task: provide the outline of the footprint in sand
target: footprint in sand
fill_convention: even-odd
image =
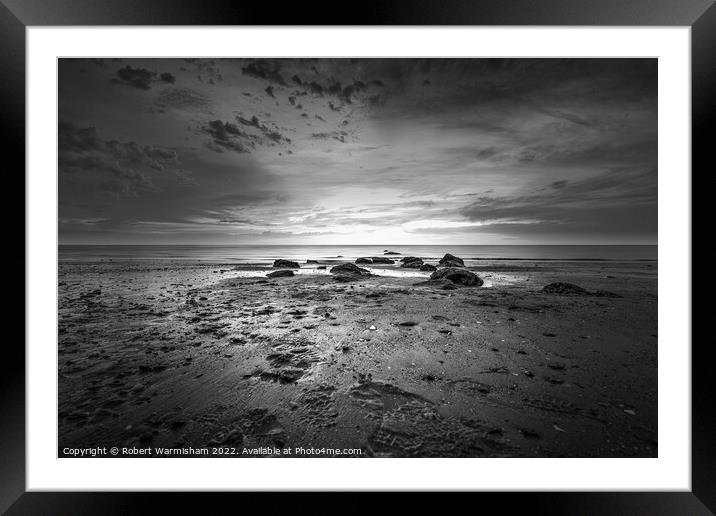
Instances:
[[[374,381],[363,381],[351,388],[348,395],[370,411],[369,418],[378,422],[366,441],[367,450],[372,456],[393,457],[457,457],[498,456],[509,455],[514,449],[504,440],[500,429],[490,428],[477,421],[465,419],[461,420],[443,417],[433,402],[417,394],[405,391],[391,384]]]

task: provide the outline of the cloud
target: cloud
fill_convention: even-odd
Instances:
[[[509,196],[481,196],[459,209],[460,215],[473,222],[500,221],[504,224],[518,224],[528,221],[555,232],[603,231],[615,233],[647,231],[649,227],[656,227],[657,207],[656,168],[632,167],[617,167],[584,179],[571,181],[563,180],[556,181],[532,193]]]
[[[126,142],[102,139],[95,127],[78,128],[72,124],[60,121],[58,130],[58,166],[60,174],[60,183],[68,181],[83,181],[89,184],[95,184],[100,190],[125,195],[134,195],[141,191],[152,190],[157,188],[152,179],[154,172],[162,172],[168,169],[176,169],[181,164],[176,151],[170,148],[138,144],[132,141]]]
[[[306,83],[305,85],[312,94],[319,96],[323,96],[324,92],[324,87],[316,82],[314,81],[309,82],[311,83]]]
[[[246,142],[239,141],[239,137],[245,140],[249,138],[247,134],[239,129],[236,125],[229,122],[223,122],[220,120],[211,120],[203,128],[204,132],[212,137],[210,144],[210,148],[217,152],[222,152],[225,148],[236,152],[243,153],[249,152],[252,145],[250,141]]]
[[[143,68],[134,68],[129,65],[117,70],[117,78],[113,81],[137,88],[146,90],[150,89],[153,80],[156,75],[155,73]]]
[[[311,138],[325,140],[332,139],[344,143],[346,142],[346,138],[349,134],[345,131],[333,131],[331,132],[326,132],[312,133]]]
[[[257,144],[262,145],[291,144],[291,139],[285,136],[276,128],[263,123],[254,115],[249,119],[240,115],[236,117],[237,122],[246,127],[257,130],[253,132],[243,131],[234,123],[215,120],[209,121],[201,130],[212,137],[209,148],[217,152],[222,152],[226,149],[241,153],[248,153],[255,149]]]
[[[286,82],[280,72],[280,65],[278,60],[257,60],[252,62],[251,62],[241,69],[243,74],[276,83],[285,86]]]
[[[159,82],[171,84],[175,83],[176,79],[171,73],[165,72],[158,74],[145,68],[134,68],[130,65],[126,65],[124,68],[120,68],[116,73],[116,77],[111,79],[111,82],[128,86],[144,90],[149,90],[154,82]]]
[[[166,83],[173,84],[174,84],[176,80],[175,76],[170,73],[166,72],[164,72],[159,75],[161,81]]]
[[[249,119],[239,115],[236,118],[238,122],[246,126],[254,128],[258,130],[260,134],[258,135],[250,135],[250,137],[257,141],[256,136],[262,136],[271,142],[278,143],[292,143],[291,139],[283,135],[274,124],[273,128],[263,123],[254,115]]]
[[[204,109],[208,107],[210,103],[209,99],[203,94],[195,90],[189,88],[169,87],[162,90],[159,94],[154,105],[160,108],[187,109]]]

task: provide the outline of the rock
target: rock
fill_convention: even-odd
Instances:
[[[330,269],[330,273],[335,274],[349,274],[366,275],[370,275],[370,271],[366,269],[358,267],[354,264],[350,263],[345,263],[333,267]]]
[[[317,260],[307,259],[306,262],[308,264],[317,264],[318,262]]]
[[[358,264],[372,264],[373,262],[373,260],[369,258],[366,258],[362,257],[357,259],[356,259],[355,263]]]
[[[401,260],[402,264],[401,267],[406,268],[414,268],[419,269],[423,264],[423,259],[416,257],[407,257]]]
[[[327,267],[325,265],[321,265],[316,268],[318,270],[325,270]]]
[[[479,286],[483,285],[483,281],[480,277],[473,273],[464,269],[456,268],[445,268],[433,272],[430,277],[431,280],[438,280],[445,279],[459,285],[468,286]]]
[[[371,275],[367,269],[361,268],[351,263],[346,263],[335,266],[330,269],[330,273],[334,275],[334,279],[339,282],[350,282],[359,280]]]
[[[438,265],[444,267],[465,267],[464,263],[462,259],[448,253],[440,260]]]
[[[375,264],[393,264],[396,262],[393,260],[388,258],[382,257],[372,257],[372,262]]]
[[[294,272],[290,270],[278,270],[267,274],[266,277],[271,278],[286,277],[290,277],[294,276]]]
[[[556,282],[547,285],[543,287],[542,292],[550,294],[567,295],[589,295],[589,292],[585,289],[576,285],[568,283],[562,282]]]
[[[437,270],[437,267],[434,266],[430,264],[425,264],[424,262],[424,264],[420,266],[419,270],[422,271],[427,271],[432,272]]]
[[[396,252],[385,250],[384,253],[384,255],[399,255],[402,253]]]
[[[296,268],[296,269],[300,268],[300,265],[296,262],[288,260],[282,259],[278,259],[274,261],[273,266],[275,268]]]

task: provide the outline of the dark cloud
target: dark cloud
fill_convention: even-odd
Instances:
[[[129,65],[117,70],[117,77],[113,80],[116,82],[137,88],[149,90],[156,74],[155,73],[143,68],[134,68]]]
[[[173,84],[176,82],[176,78],[172,74],[167,72],[164,72],[159,75],[161,81],[166,83]]]
[[[327,132],[313,133],[311,138],[325,140],[330,139],[338,141],[342,143],[346,143],[346,138],[349,134],[345,131],[335,131],[331,132]]]
[[[291,139],[285,136],[279,131],[277,127],[271,127],[268,125],[261,122],[255,115],[248,119],[240,115],[236,117],[238,122],[246,126],[258,129],[261,135],[270,142],[277,143],[291,143]]]
[[[314,81],[310,81],[312,82],[305,84],[305,85],[311,93],[318,96],[322,96],[324,92],[324,90],[323,86]]]
[[[68,181],[83,181],[96,184],[100,190],[122,194],[133,195],[142,190],[151,190],[155,188],[152,178],[152,171],[162,172],[169,168],[177,168],[180,164],[176,150],[158,146],[142,145],[132,141],[124,142],[113,140],[106,140],[100,137],[95,127],[80,128],[65,122],[60,122],[58,129],[58,167],[60,174],[60,183]]]
[[[243,117],[239,115],[238,117],[237,115],[237,120],[242,124],[260,129],[262,125],[259,120],[255,115],[253,116],[249,119]]]
[[[158,82],[174,84],[176,79],[171,73],[165,72],[158,74],[145,68],[135,68],[127,64],[124,68],[120,68],[116,73],[116,77],[112,78],[111,82],[145,90],[149,90],[154,82]]]
[[[223,122],[220,120],[212,120],[203,127],[203,131],[212,137],[210,144],[210,148],[218,152],[223,152],[224,149],[232,150],[236,152],[243,153],[250,152],[250,148],[253,146],[248,135],[239,129],[236,125],[229,122]]]
[[[649,138],[642,141],[592,141],[576,143],[562,142],[532,145],[525,146],[516,154],[512,154],[517,162],[537,163],[543,165],[566,167],[577,165],[584,166],[590,165],[597,166],[602,166],[631,163],[643,163],[655,165],[657,158],[657,140]]]
[[[515,196],[480,196],[458,211],[471,222],[497,221],[503,224],[541,226],[544,231],[577,233],[581,231],[599,231],[624,233],[648,231],[650,227],[655,228],[657,223],[657,194],[656,169],[637,167],[618,167],[585,179],[572,181],[562,180],[550,183],[547,188],[542,188],[534,193]],[[630,213],[626,219],[624,213]]]
[[[274,89],[273,87],[269,85],[265,89],[266,94],[273,98],[275,98]]]
[[[251,62],[242,68],[242,73],[246,75],[276,83],[285,86],[286,82],[280,72],[280,65],[279,61],[273,60],[258,60]]]

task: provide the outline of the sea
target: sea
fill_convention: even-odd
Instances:
[[[657,245],[401,245],[392,247],[369,245],[69,245],[59,245],[58,260],[62,262],[89,262],[153,260],[246,264],[269,264],[280,258],[298,261],[314,260],[325,261],[352,261],[359,257],[384,256],[387,251],[398,253],[395,258],[403,256],[416,256],[425,259],[438,259],[448,252],[467,261],[519,260],[536,261],[658,261]]]

